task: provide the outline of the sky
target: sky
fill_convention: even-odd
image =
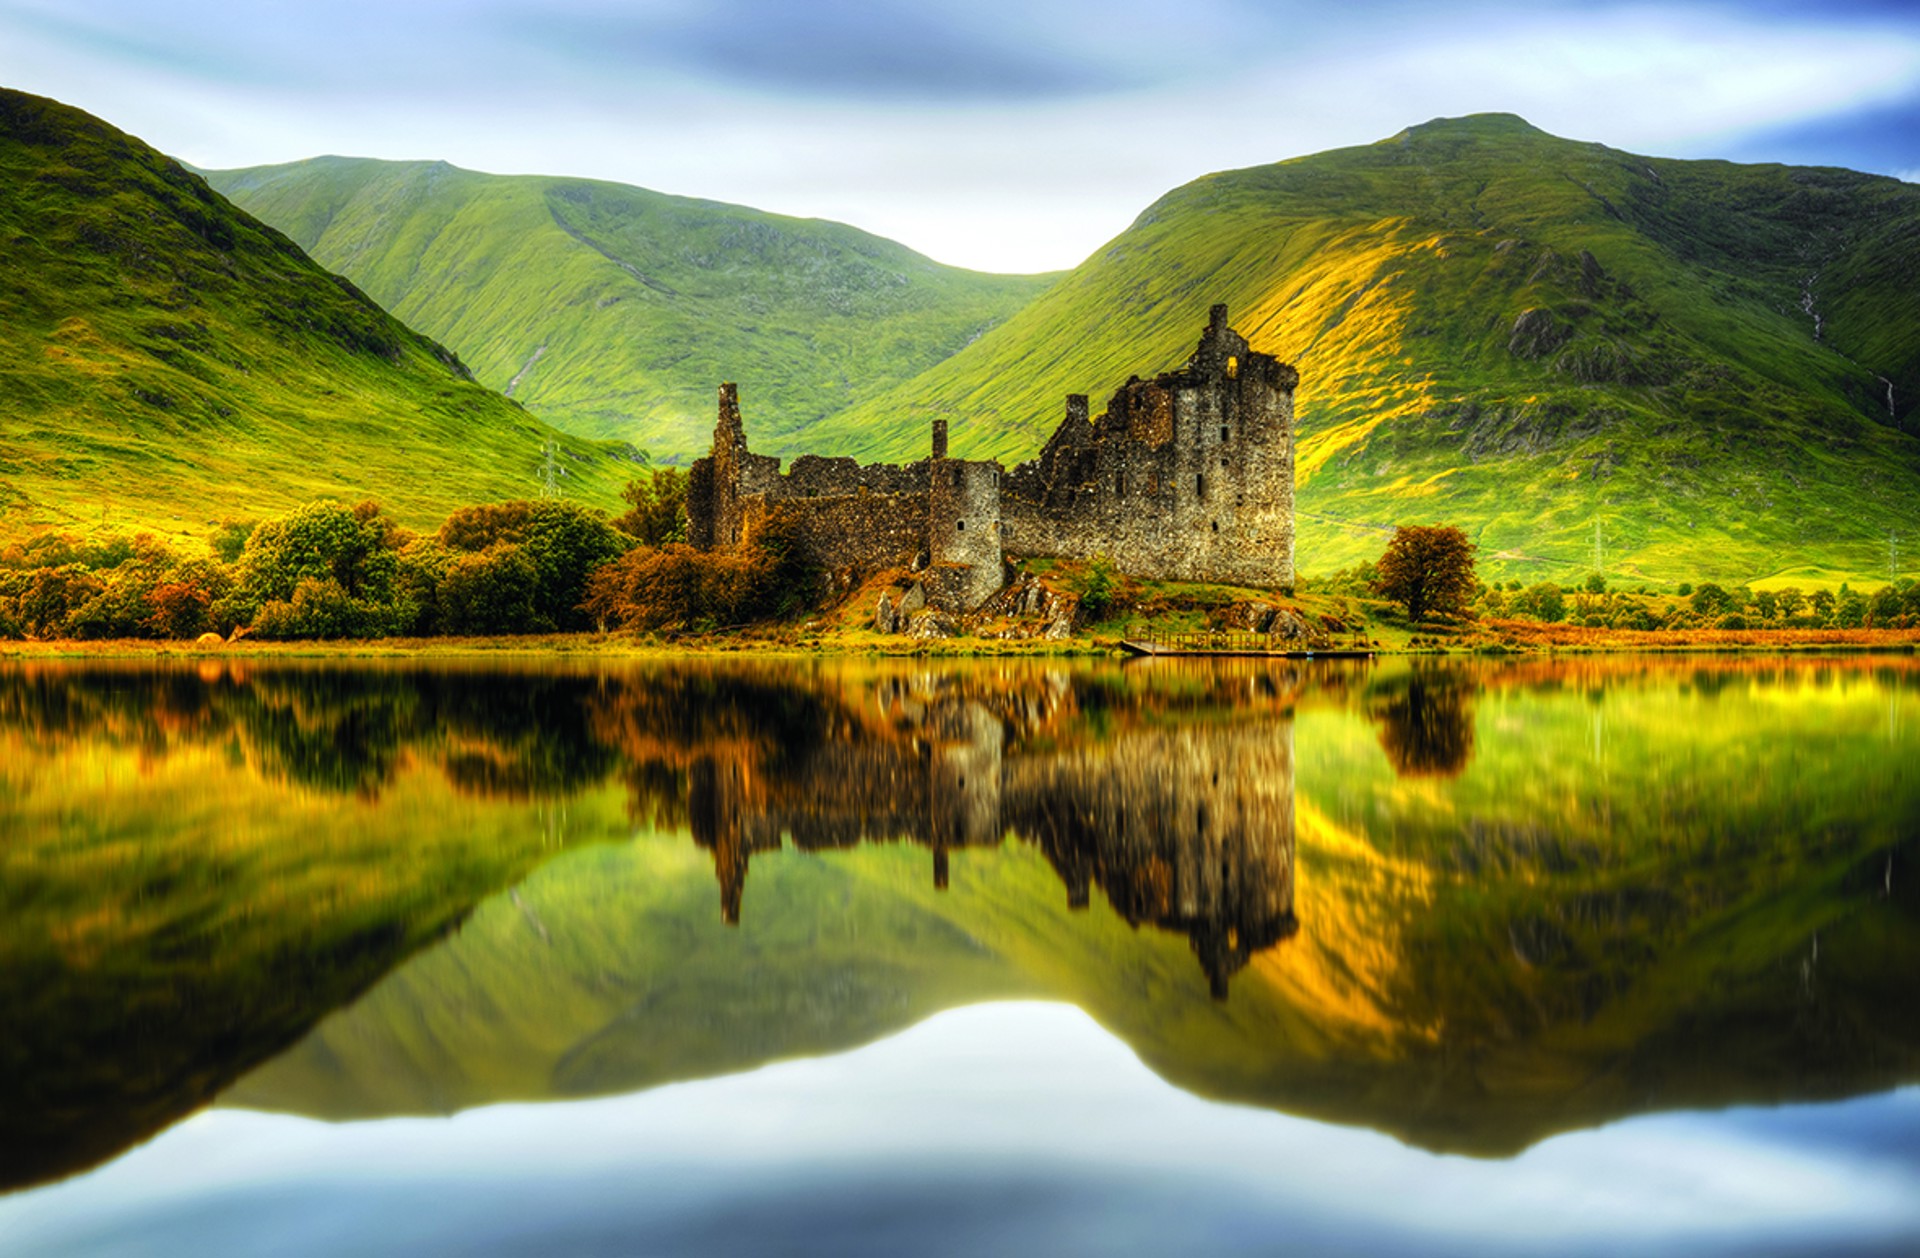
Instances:
[[[1431,118],[1504,110],[1559,135],[1653,155],[1841,165],[1920,181],[1920,4],[1913,0],[1689,0],[1657,5],[1610,0],[1301,2],[1282,0],[178,0],[0,0],[0,84],[74,103],[185,161],[207,168],[268,164],[324,154],[442,160],[480,171],[586,176],[858,225],[953,264],[1006,272],[1067,269],[1097,250],[1165,191],[1206,173],[1376,141]]]
[[[1910,1152],[1920,1131],[1920,1089],[1832,1104],[1651,1115],[1557,1137],[1504,1162],[1431,1154],[1373,1132],[1203,1100],[1167,1084],[1085,1013],[1066,1005],[1004,1001],[947,1011],[863,1049],[600,1100],[487,1106],[451,1117],[332,1123],[221,1108],[201,1113],[96,1172],[0,1200],[0,1235],[14,1255],[415,1253],[904,1254],[1459,1253],[1485,1256],[1910,1252],[1920,1232],[1920,1170]]]

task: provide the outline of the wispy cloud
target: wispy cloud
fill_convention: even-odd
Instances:
[[[1078,262],[1165,190],[1203,173],[1374,140],[1435,116],[1514,111],[1554,133],[1660,154],[1829,163],[1911,173],[1920,163],[1920,20],[1908,5],[1849,0],[1816,13],[1782,0],[1651,5],[1603,0],[1346,6],[1250,0],[813,0],[341,0],[324,7],[242,0],[91,0],[0,0],[0,82],[69,100],[193,162],[216,167],[289,160],[322,152],[448,160],[481,170],[578,174],[855,222],[953,262],[999,269],[1048,269]]]

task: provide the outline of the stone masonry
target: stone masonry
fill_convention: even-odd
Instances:
[[[949,458],[946,420],[934,420],[930,458],[904,466],[860,464],[851,459],[801,455],[784,474],[777,459],[750,453],[733,384],[722,384],[712,452],[691,469],[687,505],[691,544],[704,549],[740,543],[775,510],[795,518],[812,559],[830,569],[869,572],[896,566],[924,566],[928,602],[944,611],[970,611],[1003,586],[1006,556],[1107,557],[1126,575],[1290,589],[1294,581],[1293,393],[1299,377],[1293,367],[1256,351],[1226,323],[1226,306],[1215,305],[1200,344],[1182,369],[1148,380],[1130,379],[1092,419],[1084,395],[1068,397],[1066,417],[1036,459],[1004,472],[997,462]]]

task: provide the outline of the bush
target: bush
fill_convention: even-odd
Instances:
[[[1556,623],[1564,619],[1566,608],[1564,594],[1559,586],[1552,582],[1541,582],[1528,587],[1509,603],[1510,609],[1518,616],[1531,618],[1547,623]]]
[[[1735,599],[1726,589],[1714,583],[1706,582],[1694,589],[1689,600],[1689,607],[1695,615],[1706,617],[1717,616],[1733,610],[1735,606]]]
[[[818,582],[806,559],[797,522],[776,513],[740,546],[703,552],[681,544],[636,548],[594,572],[584,604],[586,612],[599,623],[640,630],[715,628],[787,616],[813,602]]]
[[[1091,562],[1085,575],[1079,583],[1080,612],[1083,620],[1090,623],[1104,620],[1113,609],[1119,587],[1118,575],[1112,561],[1104,556],[1097,556]]]
[[[306,577],[296,585],[289,600],[271,600],[262,606],[252,623],[253,632],[260,637],[278,639],[332,639],[380,636],[388,630],[386,610],[366,600],[353,597],[339,582],[330,577]]]
[[[574,630],[592,628],[592,618],[583,609],[592,572],[626,552],[633,542],[598,513],[564,501],[520,501],[465,508],[447,518],[436,538],[448,550],[477,554],[504,543],[515,545],[533,566],[538,579],[532,600],[545,629]]]
[[[536,603],[540,592],[540,575],[521,547],[510,543],[497,543],[480,553],[454,556],[437,588],[438,621],[442,632],[471,635],[551,632],[554,623]]]
[[[277,602],[291,603],[297,587],[308,582],[331,582],[348,598],[373,605],[390,602],[397,565],[395,528],[372,503],[350,509],[336,501],[322,500],[305,505],[285,518],[261,524],[248,537],[238,565],[235,596],[242,607]]]
[[[179,639],[195,637],[209,629],[211,620],[209,615],[212,599],[203,587],[190,581],[167,581],[154,586],[148,597],[149,613],[143,627],[157,637]]]

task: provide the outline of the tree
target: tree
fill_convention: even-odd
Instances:
[[[1384,597],[1404,604],[1411,620],[1422,621],[1431,613],[1463,617],[1468,615],[1468,602],[1476,587],[1473,556],[1474,546],[1457,526],[1400,526],[1376,566],[1373,590]]]
[[[686,542],[686,508],[687,474],[674,468],[660,468],[629,482],[621,494],[632,509],[612,521],[613,526],[645,545],[657,547],[672,542]]]
[[[538,577],[532,596],[536,620],[519,631],[568,631],[592,628],[592,617],[581,610],[592,572],[625,553],[633,542],[598,513],[561,500],[511,502],[464,508],[451,514],[440,530],[436,540],[451,551],[479,554],[506,543],[517,547]],[[468,575],[479,576],[475,568]]]

